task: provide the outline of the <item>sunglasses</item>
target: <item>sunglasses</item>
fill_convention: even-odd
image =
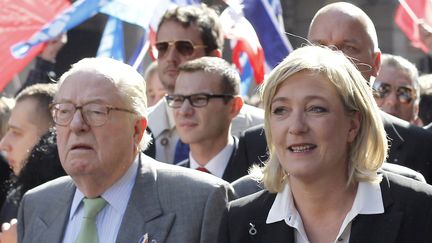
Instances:
[[[176,41],[163,41],[155,43],[155,48],[157,51],[157,57],[160,58],[164,56],[168,50],[170,46],[174,46],[174,47],[178,53],[179,53],[183,56],[191,56],[197,48],[204,48],[208,46],[204,45],[194,45],[191,41],[187,40],[178,40]]]
[[[409,104],[413,100],[417,97],[416,96],[413,88],[408,86],[402,86],[394,87],[390,84],[383,82],[379,81],[375,81],[372,86],[374,97],[377,98],[382,99],[387,97],[392,91],[396,91],[396,95],[399,101],[400,102],[404,104]]]

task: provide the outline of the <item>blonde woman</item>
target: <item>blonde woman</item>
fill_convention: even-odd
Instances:
[[[265,127],[270,156],[262,170],[262,180],[265,190],[232,202],[221,228],[219,242],[273,242],[297,242],[432,242],[432,186],[390,173],[377,173],[387,155],[387,138],[371,90],[353,64],[340,52],[317,46],[308,46],[297,49],[272,71],[263,86],[261,94],[265,111]]]

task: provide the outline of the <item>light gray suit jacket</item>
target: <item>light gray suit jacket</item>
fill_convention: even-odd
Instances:
[[[234,195],[232,188],[227,182],[205,173],[158,162],[142,154],[142,160],[125,214],[116,240],[111,240],[118,243],[137,243],[146,232],[149,236],[149,242],[166,243],[170,242],[201,243],[216,242],[219,229],[220,222],[228,201]],[[20,208],[18,218],[18,239],[20,243],[33,243],[61,242],[69,216],[72,199],[76,188],[70,177],[62,177],[33,189],[24,195]]]

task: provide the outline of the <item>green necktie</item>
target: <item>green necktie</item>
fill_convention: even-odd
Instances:
[[[83,199],[84,203],[84,214],[79,234],[75,243],[99,243],[98,236],[96,225],[96,216],[103,208],[107,202],[103,198],[99,197],[93,199],[85,198]]]

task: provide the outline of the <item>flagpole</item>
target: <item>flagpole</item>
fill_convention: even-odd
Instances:
[[[399,2],[404,10],[405,10],[412,20],[416,23],[420,22],[419,21],[419,19],[410,7],[406,2],[405,0],[399,0]]]
[[[139,65],[141,64],[143,59],[144,59],[145,54],[148,50],[149,46],[149,38],[146,38],[146,40],[138,56],[133,65],[133,68],[137,70],[138,70]]]

